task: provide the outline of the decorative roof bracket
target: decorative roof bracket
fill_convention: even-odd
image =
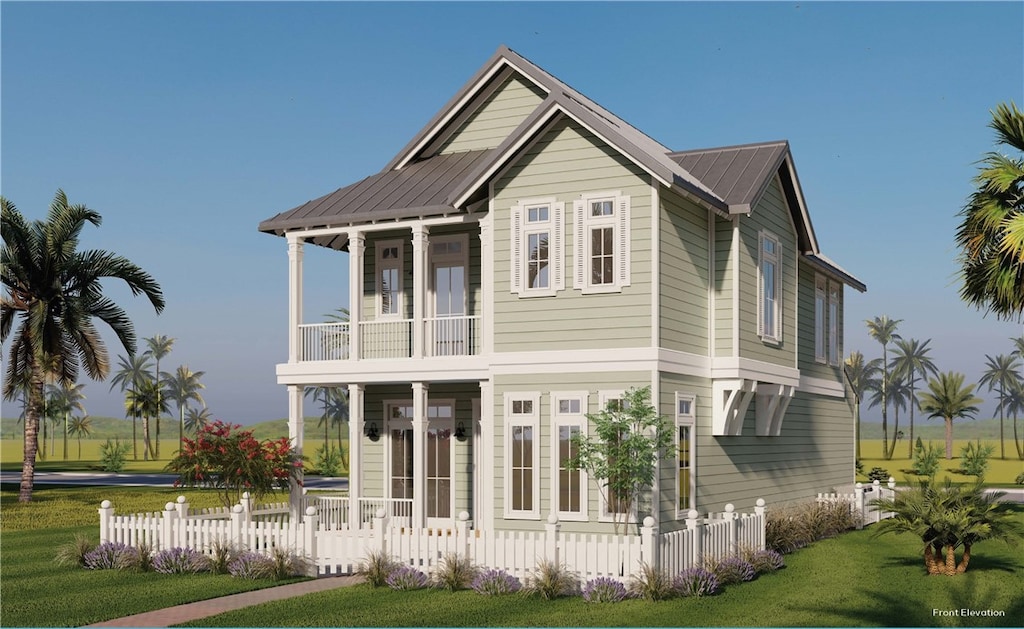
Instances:
[[[757,380],[741,379],[721,379],[713,381],[713,403],[712,436],[740,436],[747,411],[757,389]]]

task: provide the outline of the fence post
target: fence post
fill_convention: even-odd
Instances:
[[[658,551],[658,536],[655,528],[656,522],[652,516],[646,516],[643,521],[640,533],[641,537],[641,556],[646,558],[646,562],[653,570],[660,570],[660,555]]]
[[[560,565],[557,541],[560,527],[557,515],[552,512],[547,519],[546,528],[545,551],[545,560],[552,562],[556,565]]]
[[[243,522],[245,518],[241,504],[237,504],[232,507],[230,518],[230,544],[240,549],[244,549],[242,537]]]
[[[859,530],[864,528],[866,518],[864,492],[863,483],[859,482],[855,483],[854,502],[853,508],[857,510],[856,511],[858,515],[857,529]]]
[[[188,517],[189,504],[185,496],[179,495],[176,500],[176,508],[179,518],[184,519]]]
[[[758,537],[758,547],[754,550],[765,550],[766,546],[766,528],[767,524],[766,513],[766,502],[763,498],[759,498],[756,500],[754,510],[756,515],[760,517],[760,523]]]
[[[728,522],[728,531],[729,551],[732,555],[737,553],[737,532],[735,508],[731,502],[725,505],[725,511],[722,515],[722,518]]]
[[[469,524],[469,514],[465,511],[460,511],[456,525],[457,540],[461,546],[462,552],[459,554],[468,559],[469,557],[469,551],[470,543],[468,530]]]
[[[162,517],[161,535],[158,547],[152,549],[155,551],[164,550],[174,547],[176,537],[174,523],[177,517],[177,512],[175,508],[175,503],[167,502]],[[152,543],[152,539],[147,541]]]
[[[873,495],[874,499],[881,498],[881,485],[879,480],[875,479],[872,484],[873,486]],[[881,512],[876,508],[873,509],[874,515],[873,514],[874,522],[875,523],[879,522],[881,519]]]
[[[100,543],[105,543],[110,541],[110,521],[113,516],[114,512],[112,504],[109,500],[103,500],[98,510],[100,521]]]
[[[302,527],[301,531],[302,537],[303,552],[308,559],[306,576],[316,577],[318,573],[318,567],[317,563],[318,559],[316,539],[317,521],[317,509],[312,505],[305,508],[305,517],[302,523]]]
[[[686,525],[687,529],[692,531],[691,542],[692,540],[691,556],[687,558],[689,562],[688,568],[696,567],[700,566],[703,553],[702,544],[703,544],[702,535],[702,523],[699,512],[693,509],[687,512]]]
[[[253,500],[249,492],[244,492],[239,503],[242,507],[245,515],[245,521],[248,523],[252,521]]]
[[[382,553],[386,553],[387,549],[385,536],[386,518],[387,511],[383,508],[378,508],[375,514],[373,522],[373,529],[377,545],[377,550]]]

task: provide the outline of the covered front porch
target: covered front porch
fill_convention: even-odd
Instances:
[[[377,515],[383,511],[392,524],[413,529],[430,528],[452,529],[463,511],[477,524],[494,521],[485,496],[487,483],[493,485],[490,468],[483,464],[493,438],[490,422],[484,421],[485,409],[491,408],[491,383],[487,380],[464,381],[346,384],[349,409],[348,452],[349,466],[347,495],[314,496],[321,527],[325,530],[347,530],[368,529]],[[313,452],[304,450],[304,386],[289,385],[289,435],[298,450],[312,459]],[[313,502],[296,482],[290,493],[291,512],[298,516]],[[319,386],[340,386],[328,383]]]

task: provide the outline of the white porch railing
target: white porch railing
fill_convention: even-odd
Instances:
[[[424,354],[428,357],[478,355],[481,348],[482,332],[481,317],[477,315],[426,318],[422,320],[422,333],[424,337]],[[381,319],[360,322],[358,326],[361,344],[360,359],[393,359],[408,358],[412,356],[415,321],[411,319]],[[350,323],[331,323],[299,324],[299,336],[298,361],[313,361],[346,360],[352,357],[351,348]]]
[[[351,527],[349,521],[351,498],[346,496],[313,496],[306,502],[317,509],[319,520],[320,530],[343,530],[353,528],[369,528],[378,509],[384,509],[394,525],[409,527],[412,521],[412,499],[396,499],[365,497],[357,498],[359,519],[355,527]]]
[[[817,494],[817,504],[826,504],[845,503],[849,505],[852,514],[858,517],[858,528],[862,528],[866,525],[877,523],[881,520],[893,517],[894,513],[881,511],[872,506],[871,501],[880,498],[894,498],[896,484],[895,479],[890,477],[887,484],[883,486],[879,480],[874,480],[872,484],[866,487],[861,483],[856,483],[853,494],[843,493]]]
[[[348,323],[319,323],[317,324],[299,324],[299,346],[298,361],[347,360],[350,355],[350,327]]]
[[[361,358],[368,359],[383,359],[406,358],[412,356],[413,338],[413,319],[381,319],[370,321],[361,321],[359,325],[361,345]]]
[[[478,354],[481,335],[480,326],[480,316],[463,316],[428,318],[424,320],[424,351],[429,356],[466,356]]]

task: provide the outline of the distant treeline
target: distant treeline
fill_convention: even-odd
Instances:
[[[130,441],[132,437],[132,421],[124,419],[98,416],[90,416],[90,435],[84,439],[98,440],[117,439]],[[261,440],[288,436],[288,424],[286,418],[244,426],[245,429],[253,430],[254,437]],[[23,427],[17,418],[0,418],[0,439],[21,439],[23,435]],[[161,418],[161,443],[178,438],[178,417],[165,417]],[[318,427],[319,417],[307,417],[304,423],[304,435],[306,439],[323,439],[324,431],[322,424]],[[338,431],[336,426],[330,426],[328,432],[331,439],[336,439]],[[138,439],[142,438],[141,419],[136,426]],[[62,437],[63,423],[56,428],[58,438]],[[347,423],[343,428],[343,438],[347,438]],[[155,422],[151,420],[151,429],[155,437]],[[75,439],[71,438],[69,442],[74,443]]]

